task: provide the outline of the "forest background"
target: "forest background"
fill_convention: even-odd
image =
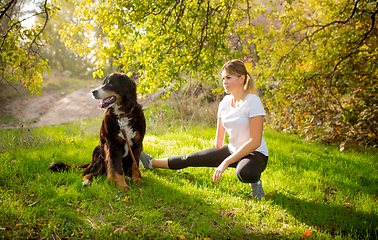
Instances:
[[[370,0],[310,1],[242,1],[238,0],[224,1],[195,1],[187,0],[165,1],[82,1],[75,3],[71,1],[35,1],[32,10],[24,11],[26,5],[33,2],[25,0],[5,0],[0,5],[1,35],[0,84],[10,85],[20,82],[33,94],[40,94],[44,74],[56,71],[84,79],[93,76],[99,78],[115,70],[140,74],[138,89],[142,95],[162,88],[167,89],[166,96],[192,81],[199,81],[220,94],[222,90],[218,73],[225,60],[239,58],[244,59],[255,78],[268,115],[267,126],[275,130],[296,133],[309,140],[339,143],[341,150],[347,145],[377,146],[378,136],[377,43],[377,22],[378,2]],[[28,27],[24,24],[32,16],[37,21]]]

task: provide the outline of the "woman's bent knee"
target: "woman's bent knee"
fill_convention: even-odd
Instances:
[[[239,170],[237,168],[236,174],[240,181],[244,183],[255,183],[259,181],[261,176],[261,175],[260,171],[257,170],[247,169],[244,168]]]

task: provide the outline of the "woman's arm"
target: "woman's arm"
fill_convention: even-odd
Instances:
[[[225,128],[223,127],[222,120],[219,116],[218,118],[217,125],[217,129],[215,143],[215,147],[219,149],[223,147],[224,143],[225,133]]]
[[[241,147],[235,152],[224,160],[218,167],[215,171],[212,179],[215,183],[221,180],[221,175],[222,175],[229,165],[240,160],[240,159],[256,150],[261,144],[262,139],[263,127],[263,116],[258,116],[250,118],[250,139]]]

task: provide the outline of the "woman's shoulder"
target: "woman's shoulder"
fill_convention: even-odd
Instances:
[[[254,102],[258,101],[256,102],[261,102],[260,97],[255,94],[248,93],[246,97],[245,96],[245,101],[248,102]]]
[[[248,117],[251,117],[261,115],[265,116],[265,111],[263,107],[262,103],[260,99],[257,95],[253,94],[248,94],[245,99],[246,104],[243,106],[245,106],[244,111],[246,113],[248,113]]]

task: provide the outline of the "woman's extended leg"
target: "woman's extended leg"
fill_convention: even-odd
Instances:
[[[224,159],[231,155],[227,145],[220,149],[216,148],[212,148],[197,152],[184,155],[176,156],[167,158],[167,163],[170,169],[180,169],[188,167],[216,167],[220,165]]]
[[[152,159],[152,157],[142,152],[140,158],[144,166],[149,169],[157,168],[176,169],[180,169],[192,166],[193,167],[216,167],[226,158],[231,154],[229,151],[227,145],[220,149],[214,148],[208,149],[193,153],[166,158],[160,159]],[[236,167],[236,163],[231,166]]]
[[[165,159],[153,159],[152,162],[152,168],[160,168],[169,169],[168,162],[168,158],[163,158]]]

